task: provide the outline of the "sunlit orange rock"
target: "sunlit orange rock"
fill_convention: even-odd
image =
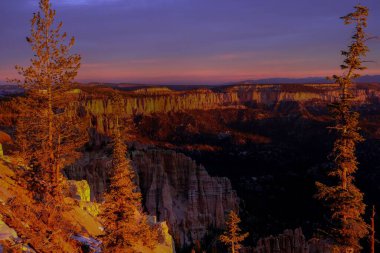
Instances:
[[[6,133],[2,131],[0,131],[0,158],[4,156],[4,153],[2,144],[5,143],[10,143],[12,142],[12,138]]]
[[[243,108],[248,104],[254,104],[275,107],[285,102],[290,102],[303,103],[312,101],[317,103],[331,103],[337,100],[339,96],[339,90],[338,86],[334,84],[274,85],[257,85],[245,84],[222,87],[214,90],[203,88],[195,90],[185,91],[177,91],[162,87],[144,88],[122,93],[124,98],[124,110],[127,115],[163,113],[176,112],[181,112],[191,110],[207,110],[229,108]],[[109,97],[106,92],[94,90],[86,95],[83,106],[87,109],[88,113],[93,116],[97,130],[101,133],[107,132],[109,122],[106,116],[115,111]],[[365,103],[371,100],[380,98],[380,90],[372,87],[362,85],[352,91],[356,97],[355,102],[361,104]]]

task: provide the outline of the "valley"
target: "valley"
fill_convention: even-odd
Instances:
[[[130,136],[126,136],[130,155],[138,177],[138,184],[143,196],[144,209],[160,221],[166,221],[179,250],[196,244],[209,245],[223,226],[224,212],[239,207],[242,214],[244,229],[252,234],[246,244],[255,245],[260,238],[281,233],[287,229],[302,228],[307,238],[313,237],[315,231],[323,221],[323,213],[319,203],[312,197],[315,193],[315,182],[322,179],[328,164],[327,158],[335,137],[328,128],[332,123],[326,106],[336,100],[339,91],[335,85],[328,84],[298,85],[240,85],[208,89],[204,88],[183,91],[173,90],[169,87],[151,88],[123,91],[120,87],[123,97],[124,109],[122,115],[131,130]],[[64,170],[69,179],[89,181],[93,201],[100,200],[108,181],[111,153],[109,136],[114,124],[111,116],[114,112],[114,106],[109,98],[114,90],[105,86],[93,87],[80,86],[76,94],[82,98],[80,105],[90,119],[90,141],[84,149],[82,158]],[[377,84],[359,84],[355,90],[355,106],[361,113],[361,130],[366,140],[358,146],[358,157],[361,169],[357,177],[357,183],[366,195],[366,203],[379,205],[378,195],[380,191],[376,182],[380,179],[380,162],[377,158],[380,148],[380,102],[380,89]],[[11,118],[2,123],[2,129],[12,134]],[[12,145],[4,144],[6,152],[12,149]]]

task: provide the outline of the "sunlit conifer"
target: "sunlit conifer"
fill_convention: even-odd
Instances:
[[[332,169],[328,174],[332,181],[327,184],[317,182],[318,192],[316,197],[322,201],[326,206],[328,210],[328,226],[326,230],[326,234],[333,242],[339,252],[346,252],[346,250],[353,250],[358,253],[361,249],[360,240],[368,234],[368,227],[363,219],[363,215],[366,207],[363,201],[363,194],[354,184],[354,174],[357,170],[358,162],[356,156],[356,144],[364,139],[359,133],[359,114],[352,109],[352,100],[355,99],[351,89],[354,80],[360,76],[357,71],[366,69],[362,64],[362,57],[366,56],[368,49],[365,44],[367,36],[364,30],[367,26],[368,9],[361,5],[357,5],[354,12],[350,13],[342,18],[345,24],[355,26],[355,31],[351,43],[346,51],[341,51],[345,59],[341,67],[344,72],[341,76],[337,75],[333,76],[334,81],[340,85],[341,93],[339,101],[331,105],[332,113],[337,125],[333,128],[337,135],[331,155],[331,160],[333,165]]]

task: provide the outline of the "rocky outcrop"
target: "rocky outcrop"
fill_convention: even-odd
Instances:
[[[225,220],[225,213],[230,210],[238,208],[238,198],[231,186],[230,181],[226,178],[211,177],[203,167],[198,165],[194,161],[182,154],[171,151],[152,150],[145,152],[137,151],[132,154],[132,160],[138,170],[140,181],[140,187],[144,197],[145,206],[149,214],[157,216],[159,220],[164,220],[168,221],[170,229],[177,243],[181,246],[203,239],[209,228],[223,228]]]
[[[157,222],[157,218],[153,216],[149,216],[148,219],[149,225],[157,229],[158,235],[158,243],[154,249],[150,249],[142,244],[136,245],[134,248],[134,252],[143,253],[163,253],[161,252],[175,253],[175,247],[173,237],[169,234],[169,229],[165,221]],[[100,211],[100,203],[90,202],[90,189],[89,185],[86,180],[77,181],[73,180],[68,180],[69,197],[76,200],[80,207],[82,211],[89,213],[93,217],[97,217]],[[94,239],[90,237],[81,236],[76,234],[75,239],[83,244],[87,245],[95,252],[101,252],[100,248],[101,242]],[[136,219],[141,219],[145,214],[138,212],[134,215]],[[76,214],[80,217],[80,211]],[[0,222],[0,229],[1,227],[1,220]]]
[[[81,159],[74,164],[70,166],[65,169],[65,173],[68,178],[74,180],[86,180],[90,187],[90,197],[91,201],[99,201],[102,194],[105,190],[107,186],[107,180],[109,176],[109,172],[111,168],[111,160],[109,156],[105,152],[99,151],[97,152],[87,152],[82,155]]]
[[[72,198],[81,201],[90,201],[90,188],[88,183],[86,180],[76,181],[73,180],[69,180],[68,182],[68,186],[71,199]]]
[[[24,186],[17,181],[16,171],[22,170],[17,161],[14,157],[10,157],[9,161],[0,160],[0,205],[4,205],[12,198],[14,198],[25,204],[30,203],[31,205],[35,202],[30,199],[30,195],[25,188],[21,187]],[[94,216],[87,212],[75,203],[77,202],[70,198],[65,198],[65,204],[72,204],[72,208],[69,210],[65,210],[62,217],[75,227],[80,228],[81,233],[95,237],[103,232],[99,229],[101,226],[99,222]],[[16,231],[9,229],[7,225],[0,221],[0,246],[4,241],[8,241],[12,244],[20,244],[19,239],[17,236]],[[7,215],[0,218],[5,222],[10,221],[8,210]],[[32,224],[25,224],[26,227]],[[11,216],[17,214],[17,212],[11,215]],[[18,172],[22,174],[22,171]]]
[[[187,111],[190,110],[207,110],[225,108],[239,108],[249,105],[259,105],[268,106],[276,108],[283,103],[294,102],[303,104],[312,101],[313,104],[334,102],[339,96],[339,87],[333,84],[317,84],[291,85],[239,85],[229,86],[213,90],[209,89],[202,89],[186,91],[176,91],[165,88],[146,88],[122,93],[124,98],[123,104],[124,110],[127,115],[163,113]],[[99,133],[106,133],[110,123],[107,116],[115,111],[114,106],[107,95],[106,96],[99,92],[91,94],[83,93],[83,106],[92,117],[92,122]],[[380,99],[380,90],[365,86],[359,86],[353,90],[357,103],[361,104],[366,102]]]
[[[339,87],[334,84],[303,84],[295,85],[285,84],[283,85],[238,85],[227,88],[224,92],[237,94],[239,103],[243,103],[252,102],[257,104],[272,105],[278,104],[282,102],[292,101],[296,102],[315,101],[320,101],[330,103],[336,101],[339,96]],[[377,90],[366,88],[360,86],[352,90],[358,103],[363,103],[373,97],[380,97],[380,92]]]
[[[77,201],[77,203],[81,209],[87,212],[93,216],[94,217],[95,217],[99,214],[100,210],[100,204],[95,202],[91,202],[91,194],[90,187],[87,181],[85,180],[78,181],[72,180],[68,180],[67,185],[68,183],[68,189],[69,197]]]
[[[225,213],[230,210],[238,208],[238,199],[236,193],[232,188],[230,181],[226,178],[211,177],[204,168],[185,155],[173,151],[157,150],[147,150],[145,151],[136,151],[130,154],[138,176],[139,186],[143,195],[144,205],[149,214],[157,217],[159,221],[167,221],[170,232],[173,236],[178,246],[183,246],[204,238],[209,228],[223,228]],[[91,197],[99,199],[107,184],[108,172],[111,168],[110,158],[97,152],[97,156],[88,154],[76,165],[68,168],[66,172],[70,179],[80,180],[84,179],[88,180],[92,191],[97,192]]]
[[[3,147],[2,144],[5,143],[11,143],[12,141],[11,137],[6,133],[2,131],[0,131],[0,157],[1,159],[4,155]]]
[[[299,228],[294,230],[285,230],[284,233],[277,236],[272,236],[265,238],[259,240],[257,246],[253,248],[246,247],[238,252],[245,253],[332,253],[331,245],[322,240],[316,239],[307,240],[303,234],[302,230]]]
[[[98,209],[99,203],[94,203],[89,201],[90,194],[89,189],[89,184],[85,181],[74,181],[72,180],[68,182],[68,195],[65,199],[66,206],[70,204],[71,208],[63,213],[63,218],[75,227],[82,232],[71,237],[81,243],[90,247],[91,252],[101,252],[100,247],[101,241],[95,239],[104,232],[101,224],[97,217],[97,212],[93,212],[96,208]],[[19,165],[14,164],[12,160],[10,163],[0,159],[0,205],[4,205],[10,198],[18,197],[24,203],[33,203],[26,191],[16,180],[15,168],[20,169]],[[166,222],[157,222],[154,218],[150,220],[150,225],[158,230],[159,240],[154,249],[150,249],[142,245],[136,245],[133,252],[140,253],[175,253],[174,241],[169,232]],[[20,246],[22,243],[15,230],[2,221],[2,216],[0,213],[0,252],[15,252],[16,247]],[[23,245],[25,252],[35,252],[27,246]],[[143,214],[138,212],[136,218],[141,219]],[[7,246],[11,246],[13,250],[7,250]]]
[[[252,103],[268,105],[274,105],[282,102],[291,101],[300,102],[316,100],[327,102],[332,102],[339,98],[339,87],[333,84],[302,84],[298,85],[241,85],[229,86],[218,90],[202,89],[186,91],[176,91],[165,88],[160,89],[156,88],[144,89],[123,93],[124,97],[124,109],[127,114],[144,114],[173,112],[199,109],[201,110],[214,109],[226,106],[232,106],[243,105],[247,103]],[[97,95],[87,95],[85,105],[90,112],[97,115],[111,113],[113,110],[113,106],[106,96]],[[353,90],[357,103],[363,103],[374,98],[380,98],[380,90],[359,86]]]
[[[13,229],[9,227],[0,219],[0,241],[8,240],[8,239],[12,238],[16,238],[18,237],[16,231]],[[1,249],[0,251],[1,253]]]

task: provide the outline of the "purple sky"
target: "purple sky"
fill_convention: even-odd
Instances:
[[[77,43],[73,51],[82,54],[82,67],[78,77],[79,81],[161,83],[213,83],[272,77],[293,77],[326,76],[336,72],[342,59],[338,53],[347,45],[352,29],[344,26],[339,18],[349,12],[359,0],[189,0],[52,0],[53,6],[57,11],[57,19],[64,22],[63,30],[76,37]],[[32,53],[25,39],[29,32],[29,22],[33,12],[37,11],[37,0],[0,0],[0,81],[17,76],[13,66],[17,64],[27,65]],[[370,7],[369,33],[380,36],[380,0],[375,0],[361,1]],[[380,61],[380,40],[372,40],[369,45],[372,51],[368,56],[369,60]],[[368,64],[369,69],[365,74],[380,74],[380,62]]]

